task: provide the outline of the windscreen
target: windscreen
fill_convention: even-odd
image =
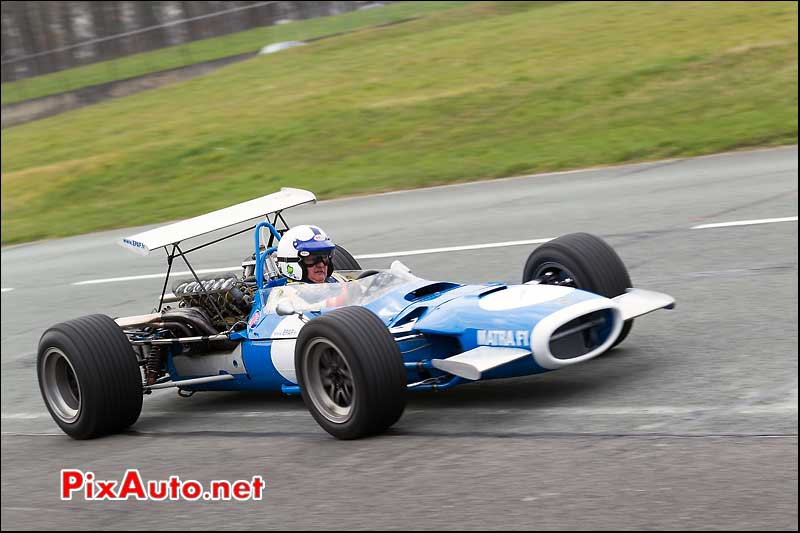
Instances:
[[[384,270],[360,279],[336,283],[309,284],[303,283],[291,283],[284,286],[271,289],[265,307],[266,312],[273,313],[280,302],[288,300],[296,312],[316,311],[326,308],[357,305],[362,306],[379,299],[395,288],[408,283],[420,281],[420,279],[407,272],[391,270]]]

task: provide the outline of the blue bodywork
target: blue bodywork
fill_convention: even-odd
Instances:
[[[258,289],[246,328],[231,334],[229,338],[240,343],[229,361],[236,371],[221,369],[217,373],[232,373],[235,379],[183,387],[188,390],[275,390],[291,394],[299,392],[293,373],[293,341],[303,322],[297,315],[281,316],[275,310],[276,301],[291,296],[324,296],[322,301],[301,310],[306,321],[344,305],[362,305],[376,314],[393,334],[403,355],[409,382],[415,390],[445,389],[464,381],[432,367],[431,359],[444,359],[481,346],[513,347],[532,351],[531,331],[543,319],[568,306],[602,297],[593,293],[574,289],[557,299],[548,299],[528,305],[524,302],[499,309],[488,309],[480,304],[482,299],[521,287],[497,283],[470,285],[424,280],[404,271],[382,271],[366,279],[326,285],[287,284],[283,279],[267,281],[263,280],[263,263],[274,247],[260,252],[259,229],[267,226],[276,238],[281,238],[270,223],[265,222],[256,227],[256,276]],[[548,371],[529,356],[489,370],[480,379],[493,379],[534,374]],[[167,369],[174,381],[204,376],[181,374],[175,362],[175,356],[181,353],[177,343],[167,357]],[[283,343],[278,357],[275,343]],[[609,331],[614,320],[608,320]],[[531,286],[524,290],[537,290]]]

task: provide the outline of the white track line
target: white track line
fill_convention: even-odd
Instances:
[[[15,289],[13,288],[1,288],[0,291],[1,292],[3,293],[12,291]]]
[[[553,239],[551,238],[545,238],[541,239],[537,239],[501,242],[459,246],[451,247],[423,249],[373,254],[365,254],[353,256],[356,259],[367,259],[386,258],[447,252],[493,248],[502,247],[545,243]]]
[[[492,248],[523,245],[540,244],[553,239],[550,238],[544,238],[540,239],[536,239],[479,244],[450,247],[413,250],[383,253],[355,255],[354,259],[369,259],[399,257],[406,256],[448,252]],[[75,286],[82,285],[98,284],[147,279],[163,278],[167,273],[88,280],[71,283]],[[194,270],[198,274],[235,271],[242,270],[240,266],[209,269]],[[192,275],[188,270],[181,272],[172,272],[170,276]]]
[[[795,216],[793,217],[787,217],[763,219],[749,220],[706,224],[694,226],[690,229],[704,229],[725,227],[740,226],[763,224],[783,222],[797,222],[799,217]]]
[[[72,283],[72,285],[84,285],[108,283],[136,280],[162,278],[167,274],[165,273],[155,274],[123,277],[88,280]],[[195,273],[202,274],[220,272],[237,271],[242,269],[241,265],[233,267],[225,267],[209,269],[201,269],[195,270]],[[191,271],[183,271],[179,272],[173,272],[169,275],[176,276],[191,275]]]
[[[524,245],[541,244],[549,241],[554,238],[539,238],[534,239],[477,244],[447,247],[422,249],[380,253],[355,255],[354,259],[371,259],[390,258],[441,253],[507,247]],[[694,226],[690,229],[703,229],[736,226],[740,226],[771,223],[797,221],[798,216],[790,217],[750,220],[708,224]],[[75,286],[109,283],[148,279],[163,278],[165,273],[89,280],[71,283]],[[238,271],[242,266],[233,266],[218,268],[195,270],[197,274]],[[180,276],[191,275],[190,271],[172,272],[172,276]],[[13,289],[3,289],[4,292]]]

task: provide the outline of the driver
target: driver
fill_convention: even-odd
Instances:
[[[301,225],[290,229],[284,233],[278,244],[277,255],[277,266],[282,275],[293,281],[312,283],[335,283],[339,281],[333,277],[333,254],[336,247],[329,237],[321,228],[311,225]]]

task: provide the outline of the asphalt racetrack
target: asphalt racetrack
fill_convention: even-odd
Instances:
[[[499,244],[587,231],[605,238],[626,262],[635,285],[674,295],[678,307],[638,319],[629,338],[618,348],[601,358],[544,375],[466,385],[446,392],[412,394],[402,420],[384,436],[352,442],[337,442],[315,424],[300,399],[271,394],[201,393],[187,400],[166,389],[146,398],[141,418],[128,433],[81,443],[64,436],[46,413],[35,379],[35,349],[42,331],[58,321],[96,312],[117,316],[146,313],[156,303],[162,279],[96,280],[164,273],[163,254],[140,259],[112,243],[117,238],[138,232],[137,228],[6,248],[2,254],[2,529],[343,529],[684,529],[798,529],[798,150],[792,147],[501,180],[326,202],[286,212],[290,224],[318,223],[359,258],[365,268],[387,268],[394,255],[422,277],[470,283],[489,281],[520,282],[523,263],[535,244]],[[127,468],[138,468],[144,479],[238,480],[261,474],[267,483],[262,501],[60,501],[59,472],[63,467],[92,471],[98,479],[119,480]],[[192,266],[203,269],[233,267],[252,251],[251,236],[246,234],[197,253]]]

